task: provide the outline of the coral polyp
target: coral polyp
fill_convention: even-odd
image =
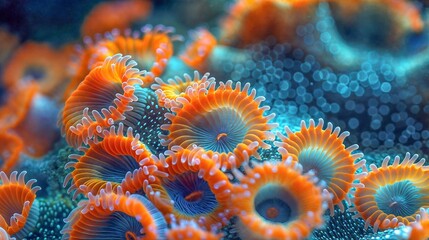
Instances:
[[[160,78],[155,79],[156,82],[150,88],[154,89],[158,97],[159,105],[167,108],[178,107],[181,105],[177,100],[180,96],[188,99],[187,91],[198,91],[202,90],[207,89],[209,85],[215,81],[215,77],[210,77],[210,73],[205,73],[201,78],[198,71],[194,71],[193,79],[189,74],[184,74],[184,80],[178,76],[164,81]]]
[[[178,223],[174,222],[170,225],[172,225],[171,229],[168,230],[167,235],[167,239],[170,240],[180,239],[183,240],[195,240],[199,239],[210,240],[217,240],[221,239],[222,234],[218,234],[217,235],[215,231],[210,231],[202,229],[195,221],[189,221],[183,220]]]
[[[237,224],[239,234],[242,239],[302,239],[308,237],[314,229],[323,225],[323,215],[326,206],[325,202],[329,196],[324,194],[320,188],[316,185],[313,178],[309,175],[302,175],[302,167],[289,158],[285,162],[275,164],[265,163],[252,169],[246,169],[246,175],[244,175],[236,169],[235,173],[238,178],[239,182],[234,188],[231,196],[233,208],[239,217],[239,221]]]
[[[145,187],[145,191],[149,198],[164,214],[169,222],[173,218],[179,221],[184,220],[189,220],[194,221],[208,229],[219,228],[226,225],[231,217],[230,202],[230,195],[232,186],[227,177],[218,167],[214,160],[203,155],[205,150],[196,146],[191,149],[186,149],[178,147],[173,147],[173,151],[167,151],[168,157],[160,160],[163,166],[162,171],[168,174],[168,178],[161,178],[157,181],[153,183],[148,183]]]
[[[19,48],[5,67],[3,74],[3,83],[7,88],[12,88],[19,84],[28,84],[28,82],[34,82],[40,85],[40,91],[44,94],[51,96],[55,96],[57,91],[66,79],[66,59],[62,56],[60,52],[55,50],[47,44],[41,44],[33,42],[29,42]]]
[[[0,177],[1,181],[0,188],[0,228],[4,229],[10,236],[21,239],[27,236],[34,228],[38,220],[39,210],[38,204],[36,198],[36,194],[41,188],[37,186],[32,187],[36,180],[32,179],[25,183],[26,171],[19,173],[15,171],[8,176],[4,172],[0,172]]]
[[[328,123],[324,130],[324,123],[323,119],[319,119],[317,126],[313,120],[310,120],[308,128],[302,120],[300,131],[293,133],[286,125],[285,129],[287,137],[279,133],[281,141],[274,143],[278,146],[284,160],[291,156],[293,160],[299,162],[303,167],[304,172],[314,171],[317,177],[326,183],[326,188],[329,193],[333,194],[333,198],[329,205],[332,216],[334,212],[334,205],[338,205],[344,212],[344,206],[341,201],[346,200],[350,202],[348,194],[352,187],[362,187],[354,181],[362,176],[355,174],[359,168],[365,164],[364,160],[355,163],[355,160],[363,156],[364,154],[353,152],[358,149],[358,145],[356,144],[346,148],[344,144],[344,140],[349,134],[349,132],[340,133],[340,127],[334,129],[332,123]]]
[[[118,54],[114,56],[106,58],[103,64],[93,69],[79,86],[66,101],[62,114],[62,120],[61,125],[62,131],[68,143],[76,148],[87,142],[96,135],[101,133],[104,128],[108,127],[118,120],[124,120],[124,113],[131,110],[130,103],[138,100],[134,93],[134,85],[142,84],[140,77],[144,73],[133,67],[137,64],[133,61],[129,61],[130,57]]]
[[[386,157],[383,161],[382,166],[378,168],[372,163],[370,166],[371,171],[368,172],[366,168],[363,170],[369,174],[360,180],[366,187],[357,189],[353,200],[354,206],[350,211],[356,211],[357,215],[365,220],[365,228],[372,225],[374,232],[380,229],[387,229],[410,224],[420,218],[420,208],[428,208],[429,204],[428,186],[429,176],[428,167],[423,165],[426,160],[422,159],[416,163],[418,156],[417,154],[411,156],[408,152],[401,163],[398,155],[389,165],[390,157]]]
[[[180,58],[189,66],[193,68],[201,71],[207,69],[207,62],[214,49],[217,44],[216,38],[206,29],[201,28],[192,33],[194,42],[189,45],[184,53],[180,55]]]
[[[154,78],[162,74],[169,60],[173,54],[173,42],[181,37],[172,35],[175,29],[161,25],[153,27],[149,25],[142,27],[141,31],[132,32],[131,30],[127,30],[122,33],[115,31],[106,34],[106,39],[101,40],[93,46],[96,50],[89,60],[89,66],[94,66],[101,62],[103,62],[105,58],[117,54],[130,55],[137,63],[138,68],[148,71],[150,73],[141,78],[145,86],[149,86],[153,82]]]
[[[143,190],[143,183],[146,181],[151,182],[155,181],[156,176],[164,176],[164,174],[158,170],[152,157],[152,153],[139,140],[139,136],[133,136],[133,132],[132,128],[128,128],[124,136],[123,124],[119,124],[118,130],[113,125],[108,132],[106,129],[103,133],[103,139],[99,142],[89,141],[89,148],[81,148],[83,155],[78,155],[74,154],[69,157],[73,160],[66,164],[66,168],[74,168],[73,171],[66,176],[64,182],[64,188],[71,179],[73,181],[67,192],[74,192],[74,196],[80,193],[86,194],[91,193],[94,195],[98,194],[100,190],[105,188],[108,182],[114,191],[121,185],[122,190],[134,193]]]
[[[171,124],[165,124],[160,127],[169,132],[167,136],[161,136],[164,144],[170,147],[179,146],[183,148],[188,148],[196,145],[204,149],[210,155],[212,154],[219,162],[222,168],[230,168],[233,166],[239,166],[242,162],[247,161],[251,155],[258,156],[257,150],[259,147],[266,148],[271,147],[263,141],[266,140],[274,140],[274,135],[269,131],[278,125],[269,122],[275,115],[264,116],[264,112],[270,108],[266,106],[259,107],[264,97],[256,97],[256,90],[252,89],[249,94],[250,84],[246,84],[242,87],[240,82],[237,82],[233,88],[233,81],[227,81],[226,83],[220,82],[218,88],[215,83],[211,83],[207,91],[189,91],[186,97],[177,99],[182,106],[171,109],[174,114],[165,114],[171,120]]]
[[[188,0],[0,1],[0,239],[118,239],[136,240],[141,239],[233,240],[256,239],[284,240],[379,239],[420,240],[429,237],[429,166],[426,161],[429,151],[429,31],[429,0]]]
[[[63,239],[104,239],[107,237],[111,239],[146,239],[150,240],[161,239],[165,239],[167,224],[159,211],[144,197],[140,195],[130,195],[128,191],[124,193],[119,187],[118,193],[113,193],[111,184],[107,184],[105,189],[101,190],[99,195],[94,196],[90,192],[89,199],[81,201],[65,220],[66,224],[61,232],[64,234]]]

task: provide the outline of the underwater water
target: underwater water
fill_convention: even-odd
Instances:
[[[341,239],[429,239],[429,166],[425,161],[429,152],[429,1],[419,0],[134,0],[52,1],[0,0],[0,239]]]

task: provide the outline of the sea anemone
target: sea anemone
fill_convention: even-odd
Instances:
[[[228,15],[223,21],[222,25],[220,42],[225,45],[243,48],[252,44],[258,43],[265,40],[269,37],[274,37],[278,43],[286,43],[284,42],[295,43],[296,29],[299,25],[304,25],[314,19],[316,7],[320,0],[302,0],[298,1],[294,0],[238,0],[231,8]]]
[[[237,224],[239,234],[242,239],[303,239],[309,236],[312,231],[323,224],[323,214],[326,207],[324,203],[327,197],[315,183],[315,178],[310,175],[302,175],[302,169],[301,164],[294,162],[290,156],[286,161],[276,164],[272,164],[267,162],[252,169],[246,167],[246,176],[236,169],[233,170],[235,175],[239,179],[239,184],[235,185],[231,196],[233,208],[238,215],[239,219]]]
[[[191,33],[194,42],[188,46],[186,50],[180,57],[186,64],[192,68],[200,71],[207,70],[207,62],[214,48],[218,44],[216,39],[207,29],[201,28]]]
[[[122,57],[121,53],[111,57],[107,57],[103,63],[92,70],[85,79],[66,101],[62,114],[62,132],[70,145],[76,148],[80,146],[96,135],[100,135],[103,129],[112,125],[117,121],[126,119],[123,114],[133,109],[128,104],[138,100],[134,93],[135,89],[134,84],[138,85],[142,84],[140,77],[144,73],[133,67],[136,65],[135,61],[127,61],[132,57],[128,56]]]
[[[59,111],[59,105],[53,99],[39,93],[37,93],[32,98],[28,109],[23,119],[15,126],[10,130],[25,141],[23,152],[31,157],[38,158],[43,156],[51,150],[54,144],[60,137],[59,129],[56,124]]]
[[[160,136],[162,139],[162,144],[167,145],[171,148],[176,145],[185,148],[191,147],[196,145],[204,149],[210,157],[219,161],[222,169],[231,168],[231,166],[239,166],[243,161],[247,161],[251,155],[258,157],[257,150],[259,146],[263,148],[270,148],[270,145],[266,144],[263,140],[273,140],[275,135],[269,131],[277,126],[275,123],[268,123],[275,115],[274,113],[264,117],[264,112],[269,109],[269,106],[259,106],[265,98],[261,96],[256,98],[256,90],[252,89],[249,94],[250,84],[246,83],[242,89],[240,81],[236,83],[234,88],[231,80],[224,83],[219,81],[219,87],[215,87],[216,83],[211,83],[208,90],[198,91],[189,90],[187,96],[176,99],[183,106],[171,108],[174,114],[165,114],[171,120],[171,124],[165,124],[160,127],[169,131],[168,136]]]
[[[130,27],[133,22],[144,19],[148,16],[152,9],[152,2],[148,0],[123,0],[119,1],[113,1],[100,3],[93,8],[90,13],[86,16],[83,24],[81,28],[81,36],[93,36],[98,33],[98,34],[102,34],[108,31],[115,29],[124,30]]]
[[[17,144],[11,148],[5,147],[3,154],[11,154],[17,156],[21,150],[33,157],[40,157],[47,153],[51,148],[60,135],[55,123],[58,112],[58,107],[55,101],[39,93],[40,88],[36,82],[32,82],[27,84],[21,83],[18,84],[4,94],[4,99],[0,99],[0,132],[7,132],[15,136],[13,142]],[[23,147],[16,138],[16,136],[26,141]],[[14,152],[19,148],[19,152]],[[11,146],[10,143],[5,146]],[[10,170],[4,169],[6,172]],[[37,138],[33,136],[38,136]],[[3,157],[8,158],[8,156]]]
[[[130,55],[137,63],[138,68],[149,72],[142,79],[144,86],[149,86],[153,81],[155,76],[160,76],[164,71],[169,60],[173,54],[173,41],[181,38],[177,35],[171,36],[171,33],[174,32],[174,28],[161,25],[158,25],[153,28],[149,25],[145,25],[140,31],[131,32],[131,30],[127,30],[122,34],[118,31],[113,31],[110,33],[106,33],[106,37],[98,42],[94,45],[95,51],[92,55],[89,61],[89,66],[95,66],[99,63],[103,62],[105,58],[117,54]]]
[[[210,75],[209,73],[205,73],[200,79],[200,75],[198,71],[194,71],[194,75],[193,79],[189,74],[184,74],[184,79],[183,79],[176,75],[174,79],[169,79],[165,82],[160,78],[155,79],[156,83],[151,86],[152,89],[154,89],[158,97],[159,105],[167,108],[178,107],[180,106],[180,103],[175,100],[180,97],[189,98],[186,92],[191,86],[191,90],[198,91],[202,89],[207,89],[209,85],[215,81],[215,77],[209,77]]]
[[[139,31],[133,32],[129,29],[121,31],[115,30],[106,33],[102,36],[98,36],[95,40],[89,37],[84,38],[84,46],[78,46],[74,57],[70,63],[70,70],[71,80],[64,92],[63,100],[65,101],[84,79],[90,70],[102,64],[106,58],[117,54],[130,55],[136,62],[137,67],[149,72],[140,78],[146,86],[152,83],[155,77],[162,74],[170,58],[173,54],[173,41],[180,39],[180,36],[171,34],[175,29],[161,25],[156,25],[153,29],[151,25],[146,25]]]
[[[195,146],[191,149],[184,149],[177,146],[166,152],[169,156],[165,159],[161,159],[163,166],[162,170],[168,174],[168,178],[160,178],[157,182],[146,185],[145,190],[147,195],[158,209],[163,213],[169,222],[173,218],[179,220],[193,220],[197,222],[208,229],[219,228],[226,225],[231,217],[230,202],[231,185],[227,177],[218,167],[213,159],[204,157],[204,149]]]
[[[39,86],[35,83],[30,83],[28,84],[20,84],[13,88],[6,91],[0,98],[0,131],[5,131],[14,127],[15,127],[22,122],[29,111],[34,97],[38,92]]]
[[[334,205],[338,205],[342,211],[344,210],[343,199],[350,203],[348,194],[352,187],[360,187],[362,186],[354,181],[363,175],[355,174],[357,170],[365,164],[365,159],[355,164],[355,160],[363,156],[363,153],[351,153],[359,148],[357,144],[346,148],[344,144],[344,139],[350,134],[347,131],[340,134],[341,129],[337,126],[334,130],[332,123],[328,122],[326,129],[323,129],[324,123],[323,119],[319,119],[317,126],[311,118],[308,128],[303,120],[301,123],[301,127],[300,131],[293,133],[286,125],[285,129],[287,137],[278,132],[281,142],[274,142],[278,147],[284,161],[290,156],[293,160],[299,162],[303,167],[303,172],[314,171],[318,178],[326,183],[327,191],[334,195],[329,205],[332,216],[334,212]]]
[[[35,82],[39,84],[41,93],[50,96],[55,95],[59,87],[66,79],[66,60],[61,53],[53,49],[49,45],[33,42],[27,42],[18,49],[7,63],[3,75],[4,84],[9,90],[20,83],[25,84],[29,82]]]
[[[143,189],[143,183],[146,181],[154,183],[156,176],[166,176],[158,170],[153,159],[151,157],[152,153],[146,149],[145,145],[139,141],[139,135],[133,136],[133,132],[132,128],[128,128],[124,136],[123,124],[121,122],[117,130],[113,125],[108,132],[106,129],[103,133],[103,139],[99,142],[89,141],[89,148],[79,148],[85,153],[82,155],[71,154],[70,158],[74,160],[65,165],[66,168],[72,167],[75,169],[65,177],[64,186],[66,186],[71,179],[72,183],[68,191],[74,191],[74,198],[80,193],[86,194],[91,193],[94,195],[98,194],[100,190],[105,188],[108,182],[114,191],[121,185],[122,190],[134,193]]]
[[[35,179],[31,179],[26,184],[25,179],[26,171],[21,172],[18,176],[18,172],[14,171],[9,178],[4,172],[0,172],[1,183],[0,186],[0,210],[0,228],[3,228],[10,236],[22,239],[28,235],[34,228],[37,222],[39,214],[38,204],[36,200],[36,192],[40,190],[41,188],[37,186],[35,187],[31,186],[37,181]],[[11,220],[8,223],[7,220]]]
[[[89,239],[93,240],[98,239],[145,239],[149,240],[164,239],[167,227],[165,220],[161,213],[153,206],[151,202],[144,197],[136,194],[130,195],[129,192],[123,193],[119,186],[117,193],[113,193],[112,185],[107,184],[105,189],[101,190],[99,195],[94,196],[91,192],[88,195],[89,199],[79,202],[78,207],[72,211],[65,220],[66,224],[61,232],[63,234],[63,239]]]
[[[167,235],[167,239],[170,240],[198,240],[196,239],[205,240],[219,240],[222,238],[222,234],[216,234],[215,231],[208,231],[203,229],[194,221],[189,221],[183,220],[178,223],[173,221],[171,224],[171,228],[168,230]]]
[[[419,218],[420,208],[429,208],[429,171],[429,167],[423,165],[426,160],[422,159],[416,163],[415,162],[418,158],[418,154],[411,156],[407,153],[401,164],[399,156],[395,157],[393,163],[389,165],[390,157],[386,157],[383,161],[382,166],[378,168],[373,164],[370,165],[370,173],[364,166],[364,172],[368,172],[366,176],[360,180],[365,187],[356,189],[353,203],[354,207],[348,210],[357,212],[356,217],[361,216],[365,222],[365,229],[369,226],[373,226],[374,232],[380,229],[387,229],[399,226],[407,225]]]

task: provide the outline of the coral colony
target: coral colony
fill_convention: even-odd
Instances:
[[[2,0],[0,6],[0,240],[17,239],[185,239],[189,240],[242,239],[400,239],[421,240],[429,238],[429,167],[425,162],[429,149],[429,18],[429,1],[420,0],[183,0],[25,1]]]

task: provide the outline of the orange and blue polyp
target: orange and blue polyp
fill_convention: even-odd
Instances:
[[[355,172],[366,162],[363,160],[358,163],[354,163],[356,159],[363,155],[360,153],[352,153],[359,147],[356,144],[346,148],[344,144],[344,139],[349,135],[348,131],[341,133],[338,127],[334,129],[332,124],[328,123],[326,128],[323,130],[324,121],[321,118],[317,124],[311,119],[308,128],[303,120],[301,123],[301,129],[294,133],[286,126],[285,129],[287,137],[279,133],[280,142],[274,142],[278,147],[284,161],[287,157],[291,156],[293,160],[299,162],[303,167],[303,172],[314,171],[317,177],[326,183],[326,188],[333,196],[332,201],[329,202],[331,213],[333,216],[334,205],[338,205],[344,211],[344,207],[341,201],[346,200],[350,202],[348,194],[352,187],[359,187],[356,181],[359,176]]]
[[[26,172],[21,172],[18,176],[18,172],[14,171],[9,178],[4,172],[0,172],[1,183],[0,186],[0,228],[3,228],[11,237],[15,237],[19,239],[26,237],[34,228],[37,222],[39,214],[39,210],[36,198],[36,193],[41,187],[32,187],[36,180],[32,179],[25,183],[25,178]]]
[[[34,158],[40,158],[52,150],[54,143],[61,137],[57,125],[57,118],[60,106],[51,98],[38,93],[33,96],[28,110],[24,118],[15,126],[10,130],[25,141],[23,152],[28,155]]]
[[[194,221],[189,221],[183,220],[178,223],[173,223],[172,222],[171,227],[167,232],[167,239],[170,240],[219,240],[222,238],[222,234],[218,234],[217,235],[215,231],[210,231],[203,229]]]
[[[103,134],[103,140],[96,142],[90,141],[88,149],[83,149],[84,155],[71,155],[70,158],[75,159],[67,164],[66,168],[73,167],[73,171],[67,175],[64,181],[64,187],[71,179],[72,182],[68,192],[75,191],[75,195],[82,192],[85,196],[89,193],[95,195],[105,188],[107,183],[111,184],[114,191],[120,186],[125,191],[132,193],[143,190],[143,181],[154,182],[157,175],[162,175],[157,169],[154,161],[151,157],[152,153],[139,140],[139,136],[133,136],[131,127],[128,129],[126,135],[122,134],[124,125],[120,124],[117,130],[112,126],[110,131],[105,130]]]
[[[111,185],[107,185],[106,189],[102,189],[99,195],[94,196],[90,192],[89,199],[79,202],[78,207],[73,210],[65,220],[66,224],[61,232],[63,235],[63,239],[89,239],[93,240],[110,239],[122,239],[133,240],[137,239],[150,240],[165,239],[167,224],[163,216],[153,205],[150,201],[141,195],[124,193],[120,190],[117,194],[112,192]]]
[[[197,147],[190,149],[186,149],[175,147],[176,152],[170,151],[166,151],[170,156],[163,160],[163,166],[162,171],[168,174],[168,178],[162,178],[146,187],[145,191],[147,195],[158,209],[164,214],[168,221],[172,219],[183,220],[192,220],[208,229],[219,228],[226,225],[232,216],[230,209],[230,194],[232,186],[227,177],[223,172],[219,170],[213,159],[203,157],[204,149]]]
[[[60,53],[53,49],[49,45],[33,42],[28,42],[20,47],[14,54],[6,65],[3,75],[4,85],[10,89],[21,83],[26,84],[29,82],[35,82],[40,86],[39,91],[46,95],[51,96],[55,95],[59,87],[66,79],[66,60]]]
[[[197,91],[207,89],[210,84],[216,80],[212,77],[208,77],[211,75],[209,73],[205,73],[201,78],[198,71],[194,71],[194,76],[193,78],[187,74],[184,74],[184,79],[183,79],[176,75],[174,79],[168,79],[167,81],[163,81],[160,77],[155,79],[156,83],[152,84],[151,88],[154,89],[158,97],[158,101],[160,106],[168,108],[176,107],[180,106],[176,99],[180,97],[184,97],[188,99],[186,93],[188,90]]]
[[[265,111],[270,108],[267,106],[260,107],[261,102],[266,99],[263,97],[256,97],[256,90],[252,89],[249,94],[250,84],[245,84],[242,89],[240,81],[236,83],[234,89],[232,81],[227,81],[226,83],[220,82],[218,88],[215,87],[216,83],[211,83],[208,90],[193,91],[190,88],[186,97],[180,97],[176,100],[180,102],[181,106],[172,108],[173,114],[165,114],[171,120],[171,124],[166,124],[161,126],[162,129],[169,131],[168,136],[162,136],[162,143],[170,147],[179,146],[183,148],[189,148],[196,145],[204,149],[206,153],[213,156],[219,163],[222,169],[229,168],[233,166],[240,166],[243,161],[247,161],[251,155],[259,157],[257,151],[258,147],[267,148],[271,147],[263,140],[274,140],[274,135],[269,131],[278,125],[268,123],[275,115],[264,116]]]
[[[419,156],[416,154],[411,157],[408,152],[401,164],[399,156],[395,157],[393,163],[389,164],[390,157],[386,157],[383,161],[382,166],[378,168],[373,164],[370,165],[370,170],[365,177],[361,179],[361,183],[366,187],[357,189],[354,198],[354,207],[349,211],[356,211],[358,216],[362,217],[365,222],[365,228],[372,226],[375,232],[379,229],[387,229],[409,224],[419,218],[420,208],[429,208],[429,174],[428,167],[423,165],[426,160],[423,159],[416,163],[415,162]]]
[[[96,50],[90,59],[89,64],[93,66],[98,63],[103,62],[105,58],[119,53],[125,55],[130,55],[137,63],[138,68],[152,73],[144,76],[142,79],[144,86],[149,86],[153,81],[155,76],[160,76],[164,71],[170,58],[173,54],[173,42],[177,37],[169,34],[173,32],[173,28],[160,25],[158,25],[153,28],[147,24],[140,32],[131,32],[131,30],[127,30],[122,33],[114,31],[109,34],[106,34],[106,38],[98,42],[94,47]]]
[[[138,100],[134,93],[135,89],[134,84],[140,85],[142,82],[140,77],[144,73],[133,67],[137,64],[133,61],[129,61],[130,57],[118,54],[111,57],[107,57],[103,63],[92,70],[85,79],[66,101],[62,114],[62,132],[70,145],[76,148],[87,142],[91,139],[100,135],[102,130],[112,125],[117,121],[124,120],[124,113],[133,109],[128,104]]]
[[[232,194],[232,205],[239,218],[238,227],[239,234],[242,239],[304,239],[309,236],[313,230],[323,224],[323,214],[325,210],[324,203],[325,199],[320,188],[316,185],[310,177],[302,175],[297,164],[289,160],[287,164],[283,163],[273,164],[267,162],[250,170],[247,170],[245,176],[238,176],[239,184],[234,186]]]
[[[145,19],[150,13],[152,9],[152,2],[148,0],[124,0],[120,1],[104,2],[97,4],[86,17],[81,28],[81,36],[93,36],[97,34],[103,34],[114,29],[124,30],[131,27],[131,24],[136,21]]]
[[[221,35],[220,40],[221,44],[235,47],[244,48],[250,45],[259,43],[265,40],[269,37],[273,37],[278,43],[296,43],[296,28],[301,25],[305,25],[309,22],[316,16],[315,11],[320,0],[237,0],[229,10],[229,14],[223,19],[221,27]]]
[[[39,91],[39,87],[37,83],[32,82],[27,84],[20,83],[11,89],[8,89],[4,95],[0,100],[0,131],[5,131],[15,127],[22,123],[30,110],[33,100],[35,96]]]
[[[180,57],[186,64],[192,68],[200,71],[204,70],[207,66],[210,56],[217,44],[216,38],[207,29],[201,28],[196,30],[193,34],[194,42],[188,46],[186,50]]]

